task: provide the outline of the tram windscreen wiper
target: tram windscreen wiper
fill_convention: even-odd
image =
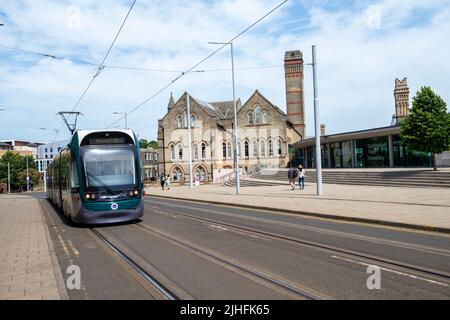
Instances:
[[[96,176],[91,174],[87,171],[86,170],[86,174],[89,182],[89,178],[93,178],[94,179],[101,184],[101,186],[105,187],[111,195],[114,195],[115,193],[110,186],[109,186],[100,178]]]

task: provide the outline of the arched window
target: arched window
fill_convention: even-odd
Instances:
[[[270,140],[268,142],[268,153],[270,157],[273,156],[273,142],[274,141]]]
[[[194,160],[198,160],[198,150],[199,152],[198,148],[198,144],[196,143],[194,143],[193,147],[194,153],[193,151],[194,155]]]
[[[260,124],[261,122],[261,107],[258,105],[256,105],[255,108],[255,122],[256,124]]]
[[[255,141],[253,141],[252,144],[253,157],[257,157],[257,142]]]
[[[171,145],[170,148],[170,158],[173,162],[175,159],[175,149],[174,145]]]
[[[201,155],[202,159],[206,159],[206,144],[204,143],[202,143],[201,148],[202,146]]]
[[[225,159],[227,155],[226,144],[224,141],[222,146],[223,148],[223,158]]]
[[[192,114],[191,117],[191,127],[196,127],[197,125],[197,116],[194,114]]]
[[[182,117],[183,116],[179,115],[177,117],[177,128],[182,128],[183,124],[182,126]]]
[[[206,169],[202,166],[200,166],[195,169],[195,178],[199,180],[200,182],[204,182],[206,179],[207,173]]]
[[[180,145],[178,147],[178,158],[179,160],[183,160],[183,147],[184,146]]]
[[[268,124],[269,120],[268,114],[265,110],[262,115],[262,124]]]
[[[182,171],[179,167],[175,167],[172,172],[171,179],[173,182],[178,182],[182,180],[182,175],[183,175]]]
[[[228,142],[227,145],[227,156],[228,158],[232,158],[232,146],[231,142]]]
[[[248,125],[253,125],[254,123],[253,112],[250,111],[247,115],[247,121]]]
[[[282,155],[282,143],[281,139],[278,139],[277,142],[277,155],[280,156]]]
[[[244,155],[247,159],[249,156],[249,145],[248,141],[245,141],[244,146]]]
[[[261,140],[260,143],[260,155],[261,157],[265,157],[266,155],[266,145],[264,140]]]

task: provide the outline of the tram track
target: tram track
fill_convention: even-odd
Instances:
[[[231,229],[240,232],[247,232],[256,236],[261,236],[277,240],[285,241],[313,248],[324,250],[333,255],[339,254],[349,258],[358,258],[368,262],[371,264],[399,268],[405,271],[417,273],[442,280],[449,284],[450,273],[404,262],[396,261],[378,256],[352,250],[340,248],[330,245],[307,240],[300,239],[277,233],[274,233],[250,227],[242,226],[232,223],[220,221],[219,219],[213,219],[201,217],[172,210],[151,208],[152,211],[178,216],[204,223],[208,223]],[[245,216],[239,216],[239,218],[245,219]]]
[[[293,283],[276,275],[270,274],[266,271],[257,269],[253,266],[248,265],[237,260],[223,255],[214,250],[203,248],[184,239],[180,239],[171,234],[157,230],[145,223],[141,223],[133,226],[148,233],[151,233],[168,240],[176,244],[202,256],[205,256],[211,260],[237,270],[243,275],[248,277],[248,276],[259,279],[269,284],[280,288],[303,299],[314,300],[331,299],[331,298],[320,293],[312,292],[316,290],[309,288],[301,288],[301,285]]]
[[[180,300],[180,298],[151,274],[148,272],[131,258],[127,253],[116,245],[105,235],[97,229],[93,228],[90,228],[92,235],[96,237],[100,241],[106,245],[114,254],[122,260],[138,275],[145,281],[158,291],[166,300]]]

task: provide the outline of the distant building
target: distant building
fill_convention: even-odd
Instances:
[[[421,152],[409,149],[402,144],[400,136],[401,132],[400,121],[409,114],[409,90],[406,78],[402,80],[395,79],[395,86],[394,94],[395,104],[395,114],[393,115],[391,125],[389,126],[357,131],[326,135],[324,126],[321,135],[321,148],[322,166],[325,168],[367,168],[390,167],[433,167],[433,161],[431,153]],[[294,144],[295,155],[292,161],[294,165],[301,164],[306,167],[311,168],[315,168],[315,138],[309,138]],[[436,162],[437,166],[450,166],[450,151],[436,156]]]
[[[140,154],[142,170],[144,181],[153,181],[158,179],[158,151],[152,148],[148,148],[146,149],[140,149]]]
[[[46,171],[47,167],[53,160],[56,155],[67,145],[68,141],[66,140],[61,140],[63,141],[52,142],[54,143],[45,144],[38,146],[37,151],[37,157],[35,160],[38,171],[42,173]]]
[[[5,140],[0,140],[1,145],[3,146],[0,146],[0,157],[4,155],[7,151],[11,151],[19,154],[25,156],[29,155],[34,157],[32,158],[36,159],[37,157],[37,152],[38,146],[41,144],[37,143],[33,143],[28,141],[23,140],[11,139],[3,139]],[[8,145],[9,147],[5,146]]]

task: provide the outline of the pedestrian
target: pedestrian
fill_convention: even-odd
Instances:
[[[4,195],[4,188],[2,183],[0,186],[0,194],[3,195]]]
[[[292,167],[288,170],[288,173],[289,183],[293,190],[295,189],[296,179],[298,175],[298,170],[296,168]]]
[[[160,183],[162,190],[164,190],[165,182],[165,176],[160,176]]]
[[[300,190],[303,190],[304,188],[305,172],[305,171],[302,166],[303,165],[299,165],[298,169],[299,183]]]
[[[170,186],[171,180],[170,182],[170,177],[168,174],[165,180],[165,184],[168,190],[170,190]]]

